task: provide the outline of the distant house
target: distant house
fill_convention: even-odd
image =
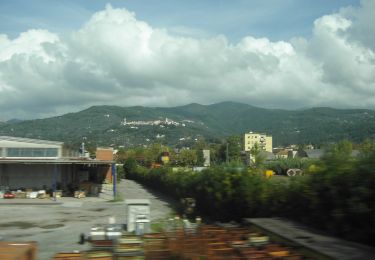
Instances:
[[[288,158],[289,151],[287,150],[282,150],[278,152],[275,154],[275,157],[278,159],[284,159]]]
[[[112,176],[113,154],[112,148],[108,149],[97,149],[97,159],[93,159],[78,156],[78,152],[74,157],[64,147],[62,142],[58,142],[43,140],[4,136],[0,136],[0,186],[7,189],[60,189],[66,191],[71,188],[77,187],[83,182],[101,184],[104,180],[111,181]]]
[[[242,154],[242,158],[243,162],[247,165],[252,165],[254,162],[254,158],[252,156],[249,152],[243,152]],[[261,151],[260,154],[266,161],[268,161],[276,159],[276,157],[273,153],[265,151]]]
[[[261,151],[261,155],[264,156],[265,159],[268,160],[272,160],[276,159],[276,157],[272,152],[266,151]]]
[[[308,149],[304,150],[301,150],[297,151],[296,157],[305,158],[315,159],[319,159],[324,155],[325,151],[324,149]],[[359,151],[357,150],[353,150],[351,154],[352,157],[357,157],[359,153]]]

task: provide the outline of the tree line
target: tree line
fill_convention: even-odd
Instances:
[[[210,150],[210,162],[214,165],[218,165],[228,161],[233,162],[240,162],[241,160],[242,141],[240,136],[231,136],[219,143],[207,143],[203,138],[196,141],[195,143],[188,147],[174,147],[174,148],[158,143],[152,144],[146,147],[144,146],[133,147],[128,149],[120,149],[117,153],[117,157],[116,159],[118,163],[123,163],[128,159],[132,159],[142,166],[149,167],[154,163],[161,163],[161,156],[163,152],[168,152],[170,157],[169,166],[184,166],[188,167],[197,166],[203,166],[204,159],[202,150]]]

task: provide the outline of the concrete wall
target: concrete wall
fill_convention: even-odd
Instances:
[[[113,159],[113,149],[111,148],[97,148],[96,153],[96,159],[101,160],[105,160],[112,161]]]
[[[266,150],[267,152],[271,152],[272,153],[273,151],[272,136],[266,136]]]
[[[114,157],[113,154],[113,149],[111,148],[97,148],[96,153],[96,159],[101,160],[103,160],[112,161]],[[113,182],[112,177],[112,171],[111,167],[108,167],[106,170],[106,181],[107,183],[111,183]]]

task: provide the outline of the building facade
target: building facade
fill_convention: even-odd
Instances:
[[[210,165],[210,150],[202,150],[204,162],[203,161],[203,166],[205,167],[209,167]]]
[[[77,151],[76,156],[71,156],[73,153],[64,150],[64,146],[62,142],[3,136],[0,136],[0,185],[3,189],[16,190],[30,189],[37,190],[41,190],[56,189],[66,191],[66,193],[81,189],[83,184],[93,184],[92,186],[99,185],[105,181],[110,175],[113,163],[113,156],[104,156],[99,154],[99,159],[93,159],[85,157],[79,157]]]
[[[30,139],[26,138],[21,138],[5,136],[0,136],[0,158],[16,159],[19,158],[35,158],[33,159],[42,158],[55,158],[62,157],[63,149],[63,142],[55,142],[43,140]]]
[[[263,133],[258,133],[248,132],[250,133],[245,133],[244,138],[244,151],[248,152],[252,151],[251,150],[254,146],[257,143],[260,149],[272,153],[272,136],[267,135]]]

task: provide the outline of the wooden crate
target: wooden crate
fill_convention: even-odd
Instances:
[[[84,252],[84,259],[101,260],[112,260],[114,257],[113,253],[108,251],[100,250],[92,250]]]
[[[75,253],[77,252],[62,252],[55,254],[54,257],[55,260],[83,260],[84,258],[84,256],[79,252]]]
[[[0,241],[0,259],[5,260],[37,260],[37,243],[33,241],[31,242],[6,242],[2,241],[1,243]]]

